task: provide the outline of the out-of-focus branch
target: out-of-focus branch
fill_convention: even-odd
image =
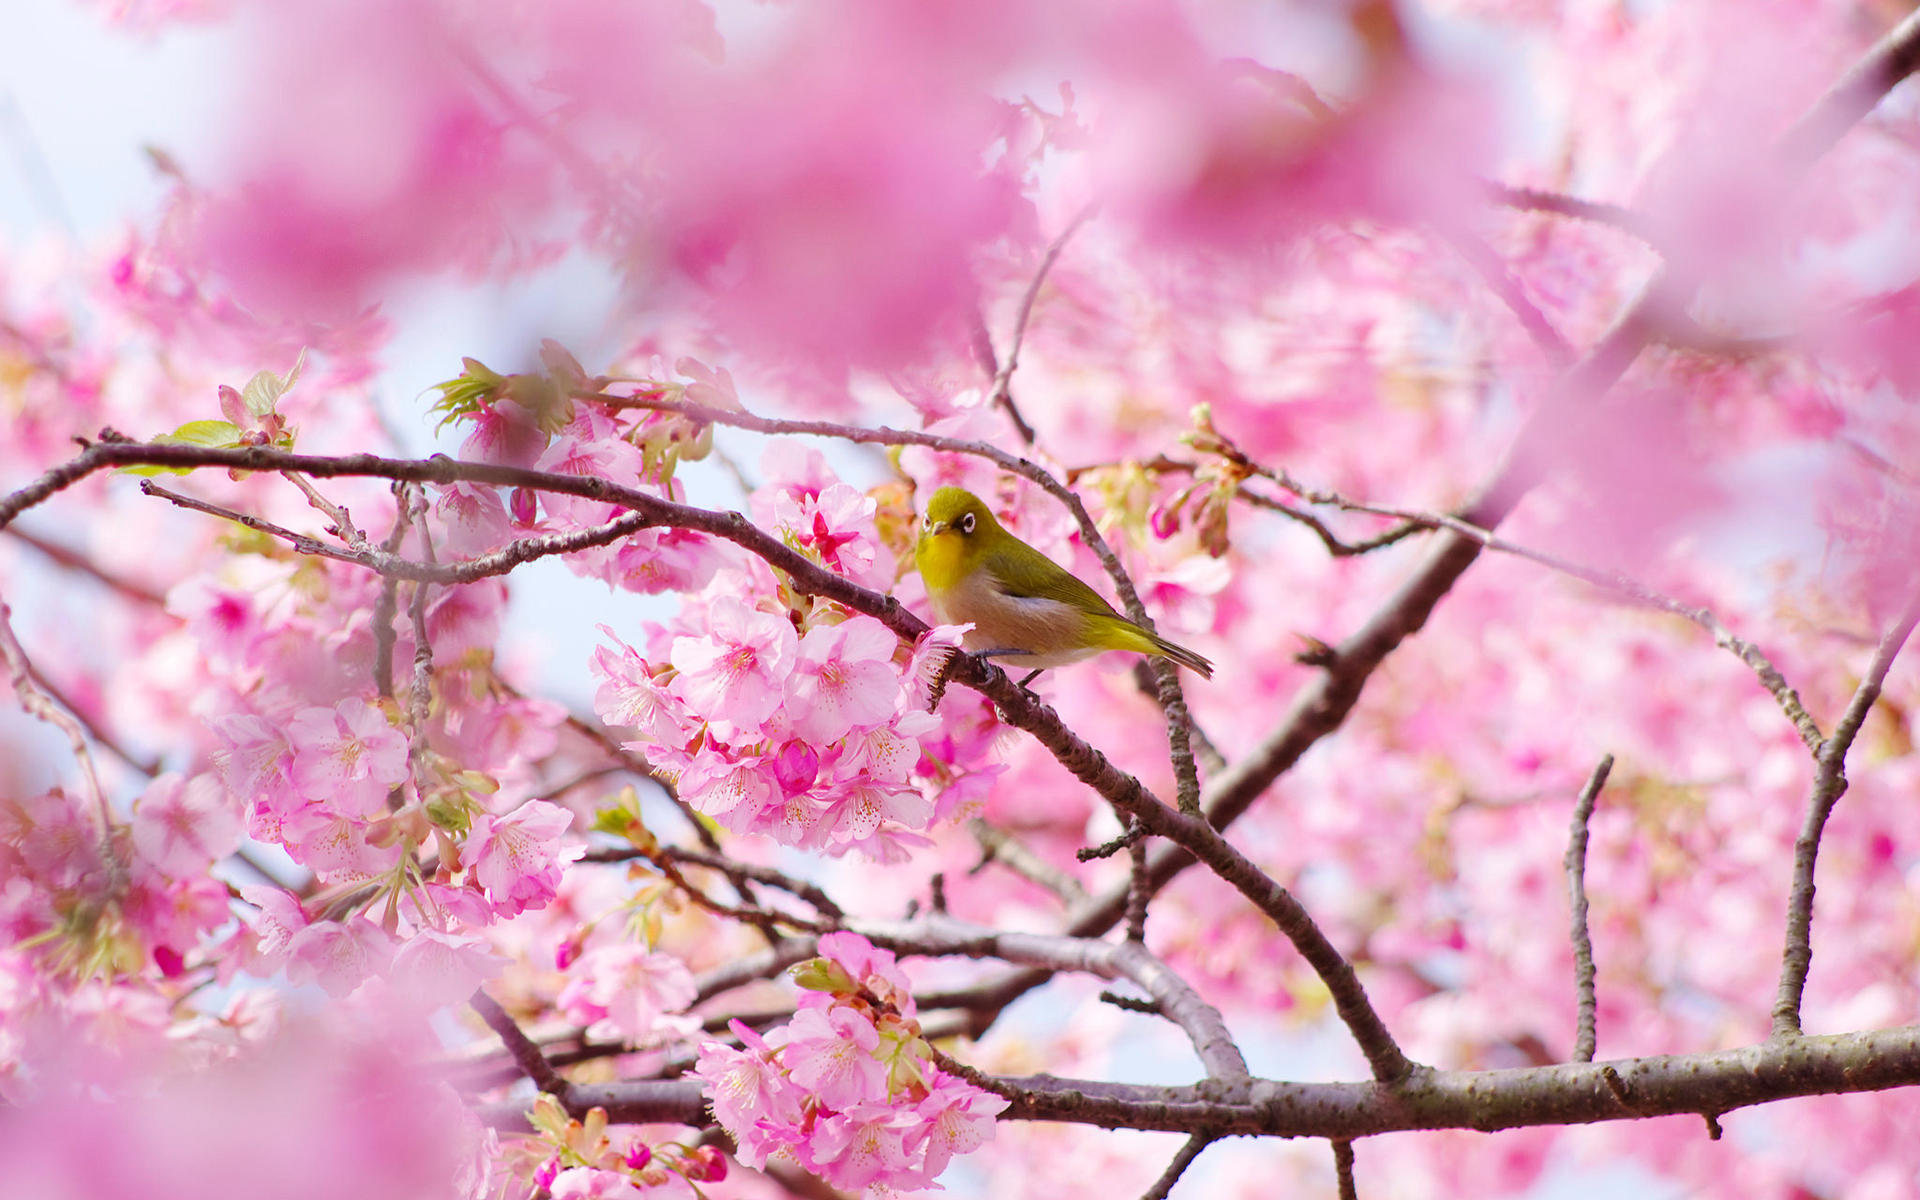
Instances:
[[[1480,274],[1490,289],[1508,308],[1556,369],[1563,368],[1574,360],[1574,350],[1536,304],[1530,299],[1499,257],[1485,242],[1466,230],[1449,230],[1444,234],[1464,260]]]
[[[80,573],[94,579],[125,598],[146,606],[157,608],[165,606],[165,597],[145,586],[111,573],[81,553],[13,525],[7,530],[12,536],[62,568]]]
[[[1046,889],[1068,905],[1084,902],[1087,894],[1080,882],[1064,870],[1045,860],[1019,839],[978,817],[968,820],[968,828],[982,849],[982,859],[972,871],[976,872],[996,861],[1018,874]]]
[[[993,373],[991,402],[1005,411],[1025,445],[1032,446],[1036,439],[1035,431],[1018,410],[1011,396],[1011,376],[1016,368],[1034,305],[1046,276],[1072,236],[1093,214],[1094,208],[1090,206],[1076,215],[1050,244],[1041,259],[1022,297],[1005,358],[996,366],[988,367]],[[990,365],[993,357],[991,339],[982,324],[976,332],[976,347]]]
[[[1497,203],[1513,209],[1551,214],[1609,226],[1654,245],[1652,230],[1644,215],[1623,206],[1587,200],[1548,190],[1488,182],[1484,186],[1489,197]]]
[[[6,663],[13,690],[27,714],[56,728],[66,735],[86,784],[96,832],[104,842],[111,834],[113,821],[106,794],[99,781],[84,728],[76,717],[55,703],[35,685],[33,668],[11,625],[11,607],[0,600],[0,659]],[[109,846],[108,861],[114,861]]]

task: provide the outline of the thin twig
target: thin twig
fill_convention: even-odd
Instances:
[[[1146,837],[1135,837],[1129,845],[1128,850],[1130,861],[1130,883],[1128,904],[1124,927],[1127,940],[1144,945],[1149,901],[1151,897],[1151,885],[1148,873],[1147,842]],[[1136,828],[1142,828],[1137,820],[1132,824]]]
[[[83,726],[73,715],[55,703],[35,685],[32,665],[11,626],[11,607],[0,600],[0,657],[6,662],[12,686],[24,710],[29,714],[66,734],[86,785],[97,834],[105,845],[111,834],[113,822],[106,793],[100,783]]]
[[[398,576],[385,575],[371,615],[370,626],[375,645],[373,679],[378,694],[384,698],[392,697],[392,654],[396,637],[393,622],[397,609]],[[395,499],[395,518],[393,526],[381,547],[387,554],[398,554],[412,521],[412,507],[405,498],[406,490],[414,485],[396,482],[391,486]]]
[[[1817,749],[1815,775],[1802,828],[1796,840],[1780,976],[1772,1016],[1772,1034],[1778,1040],[1801,1036],[1801,1007],[1812,956],[1811,934],[1816,862],[1826,822],[1849,784],[1845,774],[1845,758],[1882,689],[1887,674],[1920,617],[1920,595],[1916,596],[1881,638],[1866,671],[1832,733]]]
[[[1357,1200],[1358,1195],[1355,1177],[1355,1156],[1351,1139],[1334,1139],[1330,1142],[1335,1163],[1337,1186],[1337,1194],[1340,1200]]]
[[[1046,889],[1067,905],[1083,903],[1088,896],[1082,884],[1068,872],[1042,858],[1034,850],[1012,834],[993,825],[981,818],[975,817],[968,820],[968,829],[983,850],[981,860],[969,873],[977,873],[991,863],[998,862],[1022,877]]]
[[[749,880],[782,890],[804,901],[825,917],[837,920],[845,916],[844,909],[816,884],[770,867],[736,861],[717,854],[670,846],[661,846],[650,850],[628,847],[589,850],[579,861],[591,863],[609,863],[629,861],[638,858],[690,863],[720,872],[736,884]]]
[[[309,505],[327,517],[331,523],[329,531],[340,537],[351,549],[362,550],[368,545],[365,536],[353,523],[349,511],[343,506],[335,504],[318,491],[307,479],[295,472],[286,472],[282,475],[297,487],[308,500]]]
[[[1571,821],[1569,843],[1564,860],[1571,903],[1571,936],[1575,961],[1577,1005],[1577,1031],[1573,1061],[1592,1062],[1596,1047],[1596,1010],[1595,967],[1588,925],[1588,902],[1584,879],[1589,835],[1588,827],[1599,793],[1604,787],[1615,760],[1607,753],[1597,764],[1580,793]]]
[[[1166,1200],[1174,1186],[1201,1153],[1217,1139],[1211,1135],[1196,1132],[1178,1151],[1159,1177],[1142,1195],[1141,1200]]]
[[[1735,634],[1707,608],[1688,605],[1621,573],[1593,568],[1503,539],[1488,530],[1456,517],[1359,502],[1329,492],[1300,493],[1342,509],[1399,518],[1412,524],[1445,529],[1471,539],[1492,550],[1522,558],[1657,609],[1685,618],[1710,634],[1716,645],[1729,650],[1752,670],[1774,698],[1808,748],[1817,753],[1823,735],[1796,692],[1769,658],[1753,643]]]
[[[460,584],[509,573],[527,561],[608,544],[647,526],[648,521],[638,513],[628,513],[597,526],[515,540],[498,550],[469,559],[445,563],[411,560],[365,544],[359,549],[341,547],[279,526],[272,522],[172,491],[150,480],[142,480],[141,490],[184,508],[214,515],[287,542],[295,551],[357,565],[390,578],[448,585]]]
[[[1654,241],[1649,223],[1643,215],[1624,206],[1581,199],[1561,193],[1488,181],[1484,186],[1489,195],[1495,202],[1515,209],[1553,214],[1605,225],[1618,229],[1652,245]]]
[[[1392,545],[1414,534],[1430,531],[1434,526],[1424,523],[1407,521],[1361,541],[1349,543],[1338,538],[1325,523],[1313,514],[1240,485],[1236,488],[1235,497],[1259,507],[1278,512],[1308,527],[1322,542],[1331,556],[1338,558],[1361,555]]]
[[[1089,205],[1073,218],[1045,251],[1024,293],[1018,309],[1007,352],[994,374],[991,402],[1007,414],[1026,445],[1031,446],[1035,441],[1035,432],[1019,412],[1011,396],[1011,377],[1016,368],[1038,293],[1048,273],[1072,236],[1094,213],[1096,207]],[[991,344],[989,339],[985,344],[990,350]]]

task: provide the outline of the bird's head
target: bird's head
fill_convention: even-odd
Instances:
[[[938,538],[945,536],[969,538],[984,531],[998,529],[998,524],[988,506],[974,494],[956,487],[947,486],[939,489],[930,500],[922,524],[922,536]]]
[[[971,493],[958,487],[941,487],[928,502],[919,537],[916,558],[930,588],[940,590],[957,584],[985,552],[1006,535],[986,503]]]

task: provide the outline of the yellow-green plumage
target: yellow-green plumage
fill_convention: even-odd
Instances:
[[[1114,610],[1094,589],[1003,528],[982,500],[957,487],[942,487],[931,498],[916,548],[916,561],[936,615],[943,624],[973,623],[965,642],[969,650],[1009,659],[1010,665],[1038,670],[1073,663],[1107,650],[1124,650],[1169,658],[1210,679],[1213,668],[1208,660],[1135,624]]]

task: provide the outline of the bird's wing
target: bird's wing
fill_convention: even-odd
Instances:
[[[992,577],[1000,593],[1016,598],[1049,600],[1068,605],[1080,610],[1119,616],[1112,606],[1090,586],[1029,548],[1021,547],[1029,553],[1042,558],[1049,570],[1016,570],[1019,560],[1015,553],[1000,551],[988,554],[982,564]],[[1030,582],[1016,585],[1009,578],[1015,575],[1025,575]]]

